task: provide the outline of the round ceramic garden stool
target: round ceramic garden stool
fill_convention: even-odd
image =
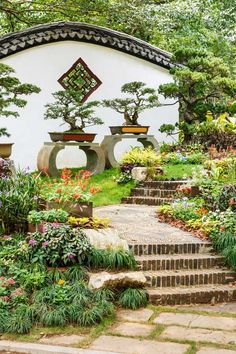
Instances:
[[[38,154],[37,161],[37,166],[39,171],[46,172],[50,176],[57,177],[61,176],[56,165],[56,159],[59,152],[63,149],[68,146],[75,146],[84,151],[86,155],[87,160],[86,169],[94,174],[97,174],[103,172],[105,168],[105,158],[104,153],[101,147],[96,143],[72,142],[45,142]]]
[[[105,167],[108,169],[112,167],[117,167],[120,165],[119,164],[115,157],[114,153],[114,149],[116,144],[124,139],[135,139],[141,143],[145,147],[143,148],[151,147],[157,151],[158,153],[159,151],[159,147],[158,143],[156,139],[153,135],[139,134],[140,135],[130,134],[117,134],[115,135],[109,135],[105,136],[101,144],[101,148],[103,149],[105,156]]]

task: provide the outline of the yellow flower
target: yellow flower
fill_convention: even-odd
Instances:
[[[65,280],[61,279],[58,281],[58,285],[63,285],[65,282]]]

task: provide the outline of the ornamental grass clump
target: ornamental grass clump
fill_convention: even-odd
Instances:
[[[88,259],[88,263],[91,268],[98,268],[114,270],[127,269],[132,269],[132,270],[136,269],[137,265],[136,261],[132,252],[123,250],[103,249],[97,249],[93,248],[92,252],[90,254]]]
[[[128,288],[127,288],[120,294],[118,303],[122,306],[122,307],[127,308],[134,310],[139,308],[141,307],[145,307],[147,304],[147,300],[148,298],[147,293],[144,289]]]

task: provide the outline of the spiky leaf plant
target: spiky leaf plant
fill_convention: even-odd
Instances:
[[[7,330],[9,332],[21,334],[25,334],[29,332],[33,325],[35,316],[33,308],[27,305],[22,304],[17,307],[15,311],[13,311]]]
[[[147,294],[145,290],[141,289],[131,288],[127,288],[120,294],[118,303],[123,307],[125,308],[136,309],[143,307],[147,305]]]
[[[89,257],[88,262],[90,266],[90,267],[99,268],[106,268],[114,270],[121,269],[135,269],[136,267],[136,262],[133,254],[129,251],[121,250],[99,249],[93,249],[93,250]]]

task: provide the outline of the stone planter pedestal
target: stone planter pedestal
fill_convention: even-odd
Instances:
[[[158,152],[159,150],[158,142],[157,142],[156,138],[152,135],[141,134],[137,135],[133,134],[117,134],[115,135],[108,135],[104,136],[104,138],[101,144],[101,148],[103,149],[105,156],[105,167],[108,169],[113,167],[117,167],[120,165],[119,164],[114,155],[114,149],[116,144],[124,139],[135,139],[141,143],[146,148],[150,146]]]
[[[86,169],[94,174],[97,174],[103,172],[105,168],[105,158],[104,153],[99,144],[95,143],[73,142],[45,142],[38,154],[37,160],[37,164],[38,170],[44,172],[46,171],[49,176],[56,177],[60,177],[60,173],[57,168],[56,164],[56,160],[58,152],[68,146],[75,146],[84,151],[86,155],[87,161]]]

